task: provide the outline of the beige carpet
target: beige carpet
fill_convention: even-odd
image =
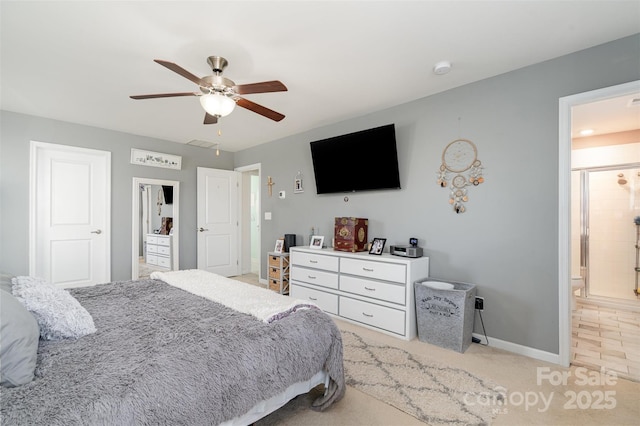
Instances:
[[[493,398],[502,399],[502,394],[497,391],[498,385],[488,380],[476,376],[462,369],[435,363],[427,358],[412,354],[402,349],[377,343],[350,331],[342,331],[344,351],[345,376],[347,384],[405,412],[430,425],[445,425],[460,424],[467,425],[490,424],[493,417],[492,409],[496,405],[491,403],[481,404]]]

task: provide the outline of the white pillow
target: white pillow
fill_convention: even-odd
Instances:
[[[19,276],[12,279],[12,293],[35,317],[39,325],[41,338],[47,340],[53,340],[69,338],[78,338],[97,331],[92,318],[88,311],[68,292],[55,286],[40,278],[24,276]]]

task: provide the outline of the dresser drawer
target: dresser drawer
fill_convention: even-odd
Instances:
[[[157,253],[160,255],[170,256],[170,247],[166,246],[162,246],[161,245],[157,246]]]
[[[147,253],[154,253],[154,254],[158,252],[158,246],[147,243]]]
[[[291,259],[291,263],[295,265],[321,269],[329,271],[338,272],[339,258],[334,256],[330,256],[324,255],[299,252],[292,252],[290,255]]]
[[[163,246],[170,246],[171,244],[171,237],[169,236],[158,236],[157,239],[157,244]]]
[[[386,283],[345,275],[341,275],[339,281],[339,286],[340,290],[394,303],[405,306],[406,301],[405,293],[406,287],[403,285]]]
[[[157,265],[165,268],[169,268],[171,267],[169,258],[165,257],[157,257]]]
[[[291,268],[290,275],[291,280],[299,281],[329,288],[338,289],[338,276],[336,273],[317,270],[296,266]]]
[[[147,235],[147,244],[157,244],[158,240],[157,236],[155,236]]]
[[[346,297],[340,297],[339,304],[339,310],[340,316],[401,335],[405,335],[405,312],[403,311],[377,305],[370,303],[364,302]]]
[[[158,259],[157,255],[153,254],[154,255],[148,254],[146,259],[146,263],[153,265],[158,265]]]
[[[336,295],[312,289],[291,283],[289,292],[292,298],[307,300],[316,304],[321,309],[326,312],[336,315],[338,314],[338,296]]]
[[[404,284],[406,280],[406,266],[402,264],[398,264],[363,260],[347,258],[342,258],[340,266],[340,272],[343,274],[349,274],[362,276],[364,277],[396,282]]]

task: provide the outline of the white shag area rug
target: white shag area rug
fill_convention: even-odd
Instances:
[[[494,410],[503,399],[505,390],[492,382],[474,375],[462,369],[436,363],[423,356],[416,355],[399,348],[379,344],[350,331],[342,331],[345,375],[347,384],[377,399],[395,407],[430,425],[489,425],[495,416]]]

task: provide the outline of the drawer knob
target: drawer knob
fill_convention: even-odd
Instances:
[[[317,277],[313,276],[308,275],[308,278],[311,279],[317,279],[315,278]]]
[[[367,317],[372,318],[373,316],[372,314],[368,314],[364,312],[362,312],[362,316],[363,315]]]
[[[316,298],[309,296],[309,299],[313,301],[317,301],[317,298]]]
[[[375,270],[373,269],[363,267],[362,269],[367,272],[372,272]]]
[[[377,289],[373,288],[370,288],[365,286],[365,288],[364,286],[365,290],[371,291],[375,291]]]
[[[309,260],[310,263],[318,263],[318,261],[316,260]]]

